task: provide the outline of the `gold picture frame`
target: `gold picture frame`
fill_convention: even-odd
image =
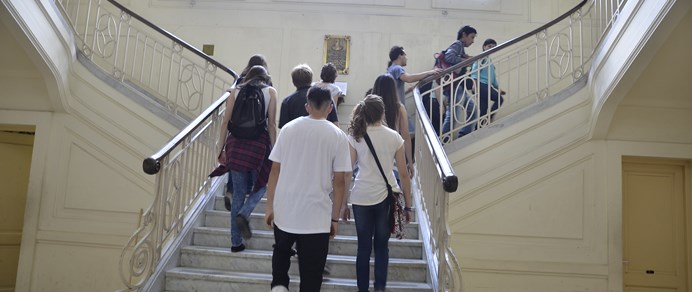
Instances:
[[[337,69],[338,74],[344,75],[348,75],[350,60],[350,36],[346,35],[325,35],[324,42],[324,47],[323,64],[332,63]]]

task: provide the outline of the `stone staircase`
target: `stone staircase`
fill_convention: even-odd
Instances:
[[[214,200],[214,209],[206,211],[203,226],[196,228],[193,233],[192,245],[181,248],[179,266],[166,271],[165,291],[269,291],[271,279],[271,261],[273,240],[273,233],[263,222],[266,198],[259,203],[250,219],[250,225],[253,230],[253,237],[245,243],[247,248],[244,252],[232,253],[230,249],[230,213],[224,208],[222,196],[217,196]],[[387,291],[432,291],[432,286],[427,281],[428,274],[426,262],[423,257],[423,244],[419,237],[419,226],[415,221],[407,225],[406,238],[402,240],[390,239],[389,249],[390,259]],[[321,291],[356,291],[355,266],[357,243],[354,220],[339,223],[339,233],[330,243],[327,263],[329,274],[324,279]],[[299,278],[297,259],[293,258],[289,273],[291,277],[290,289],[297,292]],[[371,282],[372,280],[373,263],[371,260]]]

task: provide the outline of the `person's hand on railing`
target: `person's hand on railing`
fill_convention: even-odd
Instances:
[[[415,169],[412,164],[413,163],[407,163],[407,168],[410,179],[411,177],[412,179],[415,173]]]

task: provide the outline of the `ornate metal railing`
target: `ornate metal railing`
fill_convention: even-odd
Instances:
[[[123,250],[120,261],[120,272],[122,280],[130,290],[138,291],[148,280],[151,275],[158,267],[161,255],[169,249],[185,224],[192,219],[186,217],[193,206],[211,195],[210,188],[212,182],[208,175],[216,166],[216,158],[221,148],[217,143],[224,110],[223,105],[229,93],[225,93],[159,151],[145,160],[143,164],[144,171],[149,174],[155,174],[156,195],[153,203],[143,215],[143,222],[130,239]]]
[[[592,55],[617,18],[626,0],[584,0],[568,12],[541,27],[449,68],[434,76],[421,81],[413,90],[413,98],[416,104],[417,120],[415,154],[417,170],[414,178],[417,208],[422,210],[418,215],[431,278],[435,291],[462,291],[461,272],[459,263],[448,242],[450,235],[447,219],[449,193],[456,191],[457,178],[443,148],[443,143],[447,144],[460,137],[455,134],[465,127],[481,128],[492,125],[495,120],[541,101],[573,84],[588,72]],[[494,64],[501,89],[508,92],[498,109],[492,108],[492,102],[482,101],[486,111],[481,112],[480,83],[470,76],[486,73],[490,64]],[[443,129],[445,104],[451,105],[449,129]],[[470,67],[477,61],[477,67],[460,76],[453,75],[463,67]],[[435,101],[438,96],[440,115],[432,118],[428,112],[434,112]],[[436,125],[442,132],[436,134]]]
[[[451,164],[446,155],[429,119],[424,115],[418,114],[416,121],[416,133],[419,138],[415,138],[415,153],[416,169],[414,177],[414,195],[416,208],[422,212],[417,212],[418,220],[421,227],[421,238],[424,242],[424,248],[434,291],[460,291],[462,286],[460,269],[456,257],[450,247],[448,241],[450,234],[447,222],[448,200],[449,194],[457,189],[458,181]],[[420,98],[415,98],[417,108],[422,108],[423,104]]]
[[[78,49],[95,64],[114,78],[146,93],[173,113],[181,115],[189,119],[196,117],[224,92],[235,79],[235,73],[192,46],[152,23],[113,0],[55,0],[74,31]]]
[[[624,0],[584,0],[565,14],[546,24],[524,35],[508,41],[445,70],[439,74],[420,83],[419,88],[427,84],[429,88],[420,92],[426,102],[425,107],[430,108],[439,105],[440,115],[430,117],[440,130],[440,137],[444,144],[450,143],[464,135],[481,128],[490,126],[502,117],[525,108],[530,105],[540,102],[565,89],[584,76],[590,68],[590,61],[603,36],[611,27],[625,2]],[[491,80],[493,70],[489,70],[491,66],[495,67],[495,73],[498,87],[477,81],[481,76]],[[459,72],[461,68],[468,68],[466,74],[457,76],[454,72]],[[478,46],[482,46],[482,40],[478,40]]]
[[[224,109],[222,105],[229,94],[225,91],[236,81],[236,73],[180,39],[112,0],[55,0],[74,31],[78,49],[95,64],[118,80],[152,96],[174,114],[181,114],[194,120],[155,154],[143,161],[143,168],[146,173],[155,175],[155,197],[151,206],[143,213],[141,223],[124,248],[120,260],[120,277],[129,290],[136,291],[141,289],[160,265],[161,256],[169,250],[185,225],[192,219],[190,213],[210,194],[211,180],[208,175],[216,166],[216,160],[220,147],[217,143]]]

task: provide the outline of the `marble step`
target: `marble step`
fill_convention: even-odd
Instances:
[[[190,246],[182,249],[180,267],[186,267],[207,269],[228,270],[239,272],[264,273],[271,273],[272,265],[272,250],[246,250],[242,252],[232,253],[229,248]],[[393,258],[389,260],[388,273],[388,280],[395,281],[402,281],[425,282],[427,273],[425,260],[419,259],[409,259]],[[326,258],[330,277],[356,279],[356,274],[355,266],[356,256],[349,256],[330,255]],[[297,277],[299,274],[297,257],[292,257],[292,262],[289,274]],[[371,259],[370,278],[373,279],[374,261]]]
[[[193,245],[216,247],[230,247],[230,230],[226,228],[203,227],[199,227],[194,230],[193,239]],[[392,238],[389,243],[390,259],[394,258],[415,259],[422,259],[422,241],[417,239],[400,239]],[[357,238],[354,236],[347,236],[337,235],[334,239],[330,240],[329,255],[348,255],[355,256],[357,249]],[[264,250],[272,250],[272,246],[274,242],[273,232],[266,230],[253,230],[253,237],[245,242],[247,249]]]
[[[215,196],[214,206],[214,210],[229,212],[227,211],[224,204],[223,196]],[[254,211],[260,213],[264,213],[267,200],[266,198],[262,198],[260,202],[258,202],[257,206],[256,206]],[[415,220],[415,208],[413,208],[413,212],[411,213],[412,217],[412,220]],[[348,206],[350,209],[352,205],[349,202]]]
[[[195,291],[219,291],[266,292],[270,290],[271,274],[267,273],[249,273],[207,269],[185,268],[179,267],[166,271],[166,291],[172,292]],[[332,277],[324,277],[321,291],[326,292],[337,292],[356,291],[356,279],[347,279]],[[387,286],[387,291],[392,292],[428,292],[433,290],[430,284],[414,282],[388,281]],[[298,276],[293,276],[289,288],[292,291],[297,291],[299,286]]]
[[[205,226],[209,227],[230,228],[230,212],[223,210],[224,211],[214,210],[206,211]],[[250,219],[250,225],[253,230],[271,230],[264,222],[264,213],[252,213]],[[337,234],[342,235],[356,236],[355,220],[351,219],[347,222],[340,221]],[[411,222],[405,226],[406,234],[406,238],[413,239],[419,239],[419,227],[417,222]]]

